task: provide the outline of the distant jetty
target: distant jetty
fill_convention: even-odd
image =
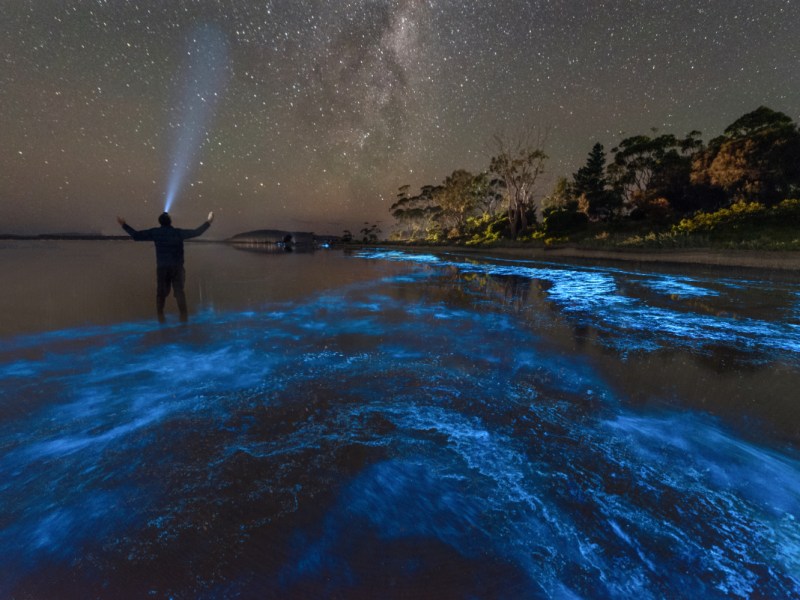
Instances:
[[[328,246],[340,242],[340,238],[336,236],[318,236],[311,232],[297,232],[281,230],[261,229],[237,234],[225,241],[228,243],[239,246],[260,246],[266,249],[271,247],[282,248],[289,246],[301,249],[311,249]]]

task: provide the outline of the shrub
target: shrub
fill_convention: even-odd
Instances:
[[[729,227],[736,228],[739,224],[751,223],[762,221],[767,214],[767,208],[762,204],[755,202],[748,203],[744,202],[738,202],[728,207],[709,213],[700,212],[689,218],[683,219],[671,229],[673,233],[686,235],[701,232],[706,233]]]
[[[549,212],[543,219],[543,225],[544,231],[548,234],[562,234],[582,228],[588,223],[588,218],[585,213],[565,208],[558,208]]]
[[[791,223],[800,224],[800,199],[785,199],[770,210],[779,224],[784,224]]]
[[[466,228],[467,234],[472,236],[466,241],[467,245],[474,245],[494,243],[499,241],[508,235],[508,220],[503,216],[494,216],[487,214],[477,217],[468,217]]]
[[[663,197],[651,198],[647,198],[639,196],[633,201],[633,209],[630,215],[631,220],[647,220],[656,224],[664,224],[671,220],[673,216],[673,211],[671,206],[669,200]]]

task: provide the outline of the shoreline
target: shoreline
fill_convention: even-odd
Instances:
[[[787,250],[711,249],[696,248],[676,249],[597,249],[563,246],[550,248],[517,246],[478,246],[411,244],[392,242],[365,244],[356,242],[348,244],[333,244],[331,248],[388,248],[413,252],[444,253],[457,253],[465,255],[485,255],[509,259],[557,261],[562,260],[611,261],[673,265],[691,265],[769,270],[800,273],[800,251]],[[34,236],[21,236],[0,234],[0,241],[128,241],[128,236],[86,236],[50,234],[41,234]],[[227,244],[230,240],[196,239],[191,243]]]
[[[785,271],[800,271],[800,252],[792,251],[689,249],[644,250],[640,249],[593,249],[570,247],[542,248],[508,247],[482,247],[450,245],[429,245],[377,244],[373,246],[400,249],[415,252],[455,252],[463,254],[479,254],[507,258],[530,260],[592,260],[685,265],[695,265]]]

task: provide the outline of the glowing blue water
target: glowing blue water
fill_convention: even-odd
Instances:
[[[566,269],[560,267],[512,265],[451,261],[431,255],[419,255],[379,251],[361,254],[366,258],[409,261],[437,265],[443,268],[454,268],[462,272],[493,276],[521,277],[532,280],[549,282],[552,286],[546,292],[548,298],[557,304],[562,312],[573,314],[574,320],[617,335],[610,343],[627,350],[679,345],[700,348],[722,342],[749,348],[757,348],[784,355],[790,360],[797,360],[800,353],[800,324],[791,319],[762,320],[669,309],[648,304],[620,289],[620,271],[615,269]],[[720,295],[718,290],[703,287],[689,278],[663,275],[631,275],[624,278],[626,287],[632,284],[644,286],[655,292],[674,298],[699,298]],[[724,281],[714,281],[707,284],[724,288],[732,285]]]
[[[185,80],[183,95],[177,106],[178,121],[170,125],[176,129],[170,173],[165,196],[165,212],[169,212],[193,165],[197,154],[208,134],[208,130],[215,107],[227,79],[227,70],[229,66],[227,41],[219,30],[209,25],[198,29],[194,32],[187,47],[188,58],[185,70],[181,75]]]
[[[609,356],[636,370],[632,354],[655,358],[680,349],[701,358],[722,344],[744,351],[743,364],[792,379],[800,370],[800,339],[790,297],[784,314],[771,318],[717,316],[688,302],[735,293],[734,283],[681,278],[673,302],[670,276],[528,263],[477,262],[445,257],[365,252],[350,261],[406,261],[407,272],[244,313],[204,311],[186,328],[135,323],[22,336],[1,341],[0,462],[0,595],[7,597],[375,597],[552,597],[657,598],[790,597],[800,595],[800,464],[796,450],[778,440],[755,441],[724,418],[686,408],[643,409],[632,403],[597,357]],[[583,351],[563,352],[552,332],[560,326],[582,332],[587,322],[597,334]]]

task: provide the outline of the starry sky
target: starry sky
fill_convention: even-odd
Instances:
[[[800,112],[800,2],[793,0],[352,0],[0,0],[0,233],[79,232],[117,234],[117,214],[139,228],[154,226],[171,182],[180,181],[171,211],[177,226],[196,227],[212,209],[218,217],[209,236],[219,238],[259,227],[336,234],[378,221],[385,234],[393,223],[388,211],[398,187],[439,183],[457,167],[477,172],[488,167],[494,134],[512,136],[525,126],[547,131],[548,180],[578,170],[596,140],[609,149],[626,136],[658,130],[682,135],[698,128],[706,141],[743,114],[763,104],[797,119]]]

